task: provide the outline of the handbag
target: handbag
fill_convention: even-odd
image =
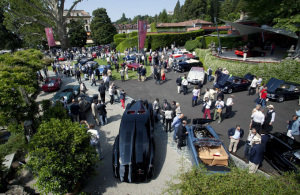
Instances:
[[[218,108],[217,111],[218,113],[222,113],[222,109],[220,108]]]

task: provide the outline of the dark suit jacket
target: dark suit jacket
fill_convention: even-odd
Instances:
[[[182,80],[181,78],[177,78],[176,81],[177,85],[180,86],[181,86]]]
[[[230,138],[231,135],[232,137],[235,133],[236,128],[232,128],[228,130],[228,137]],[[243,138],[244,132],[244,130],[242,129],[240,129],[240,138]]]
[[[262,145],[263,144],[254,144],[250,151],[250,157],[249,161],[257,165],[261,163],[263,161],[263,157],[264,149]]]
[[[99,92],[101,93],[105,93],[106,88],[105,85],[101,84],[100,85],[98,89]]]
[[[98,103],[97,108],[99,115],[100,115],[104,116],[107,112],[106,111],[106,106],[103,104],[99,104]]]
[[[183,139],[186,135],[187,129],[186,131],[186,127],[181,124],[183,123],[180,123],[178,127],[177,134],[177,135],[179,139]]]
[[[220,97],[223,102],[224,100],[224,94],[221,90],[221,92],[217,94],[217,101],[219,98]]]

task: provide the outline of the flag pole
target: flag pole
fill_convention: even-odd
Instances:
[[[140,63],[139,52],[139,33],[140,35],[139,30],[139,20],[137,20],[137,24],[138,34],[138,63]]]

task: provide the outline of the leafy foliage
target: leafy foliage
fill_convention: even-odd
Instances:
[[[110,18],[108,16],[105,8],[99,8],[93,11],[93,19],[91,23],[91,35],[93,40],[96,45],[108,44],[112,42],[113,42],[113,38],[115,34],[117,34],[116,28],[115,27],[111,22]]]
[[[26,94],[32,94],[37,92],[38,87],[37,82],[36,71],[40,70],[43,66],[48,64],[43,59],[43,55],[40,51],[34,50],[27,50],[23,51],[19,51],[12,54],[5,54],[0,56],[0,79],[2,83],[0,87],[0,125],[7,125],[10,118],[15,118],[19,122],[31,118],[37,111],[37,107],[29,97],[26,98]],[[24,100],[28,99],[28,101]]]
[[[68,23],[69,33],[69,37],[70,45],[73,47],[83,47],[86,43],[87,37],[87,33],[84,28],[84,25],[83,20],[79,20],[75,21],[76,20],[71,20],[69,24]]]
[[[209,50],[197,49],[196,50],[198,57],[203,60],[204,67],[206,68],[210,67],[214,70],[221,66],[226,68],[232,75],[243,77],[245,74],[250,73],[262,77],[264,84],[272,77],[283,80],[293,82],[299,83],[300,78],[300,74],[294,74],[300,72],[300,63],[296,61],[292,60],[285,60],[280,63],[246,63],[238,61],[220,59],[213,56]]]
[[[187,41],[184,47],[185,47],[186,50],[191,51],[195,50],[197,48],[201,48],[201,43],[199,41],[195,40],[189,40],[191,41]]]
[[[52,107],[46,108],[49,106],[44,104],[43,110],[43,114],[41,118],[41,121],[50,121],[52,119],[68,119],[70,118],[67,111],[64,109],[61,101],[57,101]]]
[[[52,119],[49,121],[44,123],[39,127],[38,132],[33,138],[29,145],[29,161],[27,165],[33,172],[34,175],[37,179],[36,186],[41,192],[47,194],[51,192],[57,194],[72,192],[77,184],[81,182],[86,178],[95,175],[95,166],[97,161],[95,149],[90,144],[90,138],[86,128],[82,126],[78,123],[74,123],[69,120]]]
[[[178,182],[172,181],[168,183],[168,189],[165,191],[170,194],[187,194],[191,195],[206,194],[297,194],[300,189],[300,186],[298,182],[299,176],[293,173],[288,173],[282,176],[270,176],[270,178],[260,174],[249,174],[247,170],[241,170],[237,168],[233,168],[231,172],[224,174],[219,173],[211,174],[203,167],[194,167],[192,170],[188,171],[181,170],[175,178]]]
[[[152,24],[151,22],[150,29],[151,27],[151,32],[157,32],[156,23],[157,22],[153,22]]]

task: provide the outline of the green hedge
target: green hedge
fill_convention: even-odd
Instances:
[[[219,31],[219,34],[223,34],[228,34],[228,31]],[[217,32],[212,32],[214,33],[210,33],[213,34],[218,34]]]
[[[193,51],[197,48],[201,48],[202,46],[201,42],[200,42],[197,40],[189,40],[191,41],[187,41],[184,47],[185,47],[185,49],[189,51]]]
[[[242,77],[246,74],[249,73],[262,77],[264,84],[272,77],[283,80],[293,82],[299,83],[300,79],[300,74],[298,74],[300,71],[300,63],[293,60],[285,60],[280,63],[249,63],[238,61],[221,59],[213,56],[209,50],[200,49],[196,49],[197,56],[202,60],[205,68],[212,67],[213,71],[220,67],[226,68],[229,72],[231,74]]]
[[[199,30],[190,32],[182,33],[161,33],[148,35],[146,36],[145,47],[149,50],[151,47],[154,51],[160,47],[170,46],[175,42],[177,46],[181,46],[185,45],[186,41],[193,39],[194,39],[199,36],[204,34],[204,30]],[[137,37],[133,37],[128,39],[127,39],[118,45],[117,50],[123,52],[125,48],[127,48],[137,46],[138,40],[137,42]]]
[[[118,39],[114,39],[114,43],[115,42],[117,46],[122,42],[127,39],[125,38],[116,38]]]
[[[114,41],[116,44],[116,40],[122,38],[126,38],[126,35],[128,34],[122,33],[120,34],[115,34],[114,37]]]
[[[151,27],[151,32],[157,32],[156,23],[157,22],[153,22],[152,24],[151,22],[150,29]]]
[[[118,45],[116,49],[118,51],[125,52],[123,51],[127,48],[134,48],[136,46],[137,48],[138,44],[138,38],[137,36],[135,37],[126,39],[122,42],[119,44]]]
[[[132,38],[138,36],[138,32],[136,31],[129,33],[129,38]]]
[[[231,49],[232,48],[237,48],[246,44],[246,43],[242,41],[242,37],[240,36],[229,36],[227,37],[220,37],[220,39],[222,47],[226,47]],[[219,46],[218,36],[201,36],[196,38],[200,43],[201,41],[202,48],[203,48],[207,49],[209,45],[210,45],[212,41],[215,42],[217,47]]]

